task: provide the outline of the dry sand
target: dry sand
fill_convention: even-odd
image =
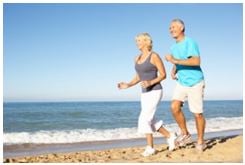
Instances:
[[[243,162],[243,136],[235,136],[231,137],[227,137],[217,138],[206,140],[208,147],[203,153],[199,153],[195,150],[194,143],[192,143],[183,148],[176,149],[175,151],[169,152],[167,149],[167,145],[155,145],[157,152],[155,155],[148,157],[142,157],[141,154],[144,150],[144,147],[135,147],[114,149],[97,151],[86,151],[70,153],[55,153],[43,155],[15,158],[5,158],[4,161],[5,163],[10,162],[14,163],[21,162],[58,162],[95,162],[104,163],[108,162],[119,163],[136,163],[147,162],[151,163],[164,162],[223,162],[236,162],[240,163]]]

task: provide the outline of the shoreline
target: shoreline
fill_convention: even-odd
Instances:
[[[128,139],[116,140],[102,141],[82,142],[78,143],[48,144],[26,144],[8,145],[4,145],[3,148],[3,157],[4,159],[11,158],[19,158],[23,157],[32,156],[34,157],[39,155],[56,153],[58,154],[62,154],[78,152],[89,152],[105,150],[116,149],[140,147],[144,147],[146,143],[144,138],[139,138],[135,139]],[[239,130],[234,130],[215,132],[206,133],[205,136],[205,140],[221,138],[225,138],[242,135],[243,134],[243,130],[241,129],[237,129]],[[166,145],[166,141],[164,138],[160,137],[155,137],[154,140],[154,144],[157,145]],[[196,134],[192,134],[192,140],[195,141],[196,139]]]
[[[206,140],[207,148],[204,152],[200,153],[195,150],[195,145],[193,142],[189,144],[185,147],[179,148],[171,152],[168,152],[167,145],[163,144],[159,145],[155,145],[156,154],[148,157],[144,157],[140,155],[144,150],[144,147],[136,147],[111,149],[95,151],[85,151],[66,153],[57,153],[47,154],[36,156],[30,156],[15,158],[5,158],[3,162],[6,163],[79,163],[126,163],[168,163],[166,162],[178,163],[183,162],[188,163],[192,162],[199,163],[243,163],[243,135],[235,135],[233,136],[218,138],[213,138]]]

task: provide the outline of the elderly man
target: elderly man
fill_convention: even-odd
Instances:
[[[203,115],[203,99],[204,85],[205,87],[203,73],[200,67],[200,56],[199,49],[197,43],[188,37],[184,35],[185,30],[185,26],[183,21],[179,19],[175,19],[171,22],[170,29],[170,34],[176,41],[171,48],[171,55],[166,55],[165,57],[167,61],[172,62],[173,66],[171,74],[172,79],[178,80],[177,82],[172,99],[171,107],[173,115],[181,130],[181,133],[176,140],[177,146],[184,146],[191,141],[191,136],[187,128],[186,123],[185,117],[181,109],[185,100],[188,99],[189,110],[194,114],[195,118],[198,137],[196,147],[200,151],[205,150],[206,146],[204,141],[205,119]]]

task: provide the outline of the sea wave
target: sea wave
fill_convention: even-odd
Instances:
[[[4,145],[14,144],[33,143],[70,143],[90,141],[94,141],[115,140],[124,139],[141,138],[145,135],[137,133],[137,128],[135,127],[133,128],[126,128],[106,129],[102,130],[96,129],[80,129],[59,131],[55,130],[51,131],[24,132],[19,132],[3,133],[3,139]],[[205,132],[213,132],[230,130],[239,129],[243,129],[243,117],[236,117],[228,118],[221,117],[215,118],[206,119],[206,127]],[[191,120],[187,122],[187,127],[191,134],[197,134],[196,128],[195,121]],[[174,123],[165,125],[165,128],[171,131],[178,132],[180,131],[176,123]],[[160,133],[155,133],[154,136],[160,136]]]

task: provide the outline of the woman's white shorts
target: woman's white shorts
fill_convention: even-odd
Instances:
[[[151,133],[155,132],[163,125],[163,121],[162,120],[158,121],[155,120],[154,116],[157,109],[157,107],[161,100],[162,96],[162,90],[152,90],[152,91],[144,93],[141,94],[141,112],[138,121],[138,132],[146,134],[147,133]]]

